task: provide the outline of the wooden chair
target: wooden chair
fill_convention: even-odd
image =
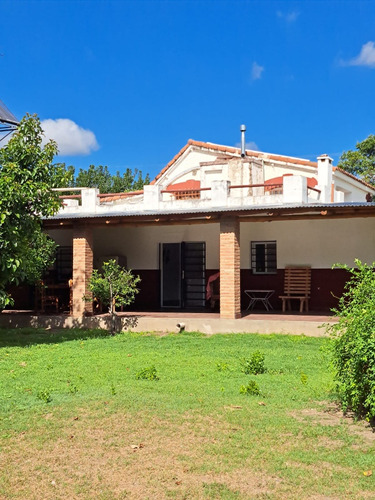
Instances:
[[[282,299],[282,312],[286,312],[286,305],[291,312],[291,300],[300,300],[300,307],[299,312],[302,313],[304,309],[307,313],[309,309],[309,302],[311,287],[311,268],[306,266],[302,267],[287,266],[285,269],[284,280],[284,294],[278,297]]]
[[[41,311],[43,313],[48,309],[53,308],[57,313],[59,310],[59,299],[57,295],[48,292],[48,286],[42,280],[38,284],[36,294],[37,294],[36,303],[36,309]]]

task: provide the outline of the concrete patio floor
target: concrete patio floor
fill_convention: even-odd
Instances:
[[[178,310],[180,311],[163,311],[129,312],[118,313],[118,325],[120,329],[138,332],[178,332],[182,329],[189,331],[199,331],[206,334],[223,333],[255,333],[266,334],[275,333],[312,336],[327,336],[324,324],[333,324],[336,320],[334,316],[321,313],[282,313],[277,311],[269,312],[255,311],[249,312],[244,310],[241,318],[235,320],[229,319],[221,319],[219,312],[204,311],[200,312]],[[108,328],[109,316],[104,314],[81,318],[74,318],[65,314],[36,314],[31,311],[3,311],[0,315],[0,328],[36,327],[52,329],[59,328]]]

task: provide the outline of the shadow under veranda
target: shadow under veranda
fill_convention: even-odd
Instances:
[[[111,319],[109,314],[105,314],[100,316],[92,316],[86,317],[88,323],[82,322],[82,318],[74,318],[69,315],[69,327],[66,323],[68,316],[63,314],[46,315],[40,314],[36,316],[32,315],[28,311],[23,314],[11,311],[12,312],[2,313],[9,317],[9,325],[3,324],[0,328],[0,348],[9,347],[27,347],[31,345],[44,344],[53,344],[76,340],[85,340],[93,338],[103,338],[111,336]],[[125,330],[136,327],[138,320],[138,316],[133,314],[122,320],[116,313],[114,334],[118,333]]]
[[[110,336],[109,331],[104,329],[94,329],[88,330],[77,327],[73,327],[72,329],[66,329],[58,328],[54,329],[44,328],[24,327],[22,328],[0,328],[0,348],[11,347],[27,347],[39,344],[54,344],[77,340],[85,340],[95,338],[102,338]]]

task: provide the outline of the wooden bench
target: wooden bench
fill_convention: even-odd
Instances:
[[[304,309],[307,313],[309,309],[309,302],[311,287],[311,268],[306,266],[304,267],[287,266],[285,269],[284,280],[284,294],[278,297],[282,299],[282,312],[286,312],[286,305],[291,312],[291,300],[300,300],[300,307],[299,312],[302,313]]]

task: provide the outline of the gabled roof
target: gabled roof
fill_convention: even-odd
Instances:
[[[241,156],[241,152],[240,148],[215,144],[208,142],[196,141],[190,138],[188,142],[156,176],[150,184],[153,184],[165,174],[187,150],[191,146],[214,152],[218,152],[222,158],[230,156],[239,158]],[[245,150],[246,157],[282,162],[295,165],[305,166],[317,168],[317,162],[313,162],[309,160],[289,156],[279,155],[252,150]],[[334,167],[334,169],[373,190],[375,189],[373,186],[338,167]]]
[[[215,152],[228,154],[233,157],[241,157],[241,152],[240,148],[215,144],[213,143],[197,141],[189,139],[188,143],[184,146],[160,172],[151,183],[152,185],[171,168],[174,164],[185,152],[190,146],[194,146],[198,148],[204,149]],[[280,155],[276,155],[253,150],[246,150],[246,157],[265,159],[293,164],[313,167],[317,168],[317,163],[304,159]]]

